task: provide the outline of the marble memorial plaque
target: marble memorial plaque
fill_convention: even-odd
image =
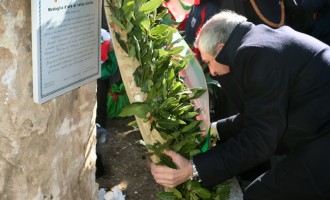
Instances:
[[[58,96],[68,92],[100,77],[100,59],[101,1],[97,0],[31,0],[32,14],[32,48],[33,60],[33,98],[36,103],[43,103]]]

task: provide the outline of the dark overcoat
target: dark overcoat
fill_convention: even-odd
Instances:
[[[210,187],[225,180],[241,173],[265,161],[278,152],[290,155],[301,155],[301,163],[297,163],[309,173],[305,174],[321,192],[330,194],[329,179],[330,159],[330,47],[310,36],[295,31],[286,25],[278,29],[272,29],[264,25],[254,25],[248,22],[237,25],[217,57],[215,61],[230,66],[230,73],[218,77],[219,82],[231,101],[237,106],[239,113],[235,116],[218,121],[217,127],[222,143],[204,153],[198,155],[193,158],[200,176],[205,186]],[[284,173],[290,176],[290,171]]]

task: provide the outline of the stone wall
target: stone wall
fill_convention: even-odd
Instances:
[[[1,115],[0,120],[0,200],[35,200],[44,199],[77,200],[81,199],[85,200],[97,199],[98,186],[95,182],[95,128],[96,81],[86,85],[40,105],[33,102],[32,93],[32,63],[31,40],[31,0],[0,0],[0,95],[1,101],[0,111]]]

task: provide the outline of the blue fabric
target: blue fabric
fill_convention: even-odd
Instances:
[[[185,27],[185,36],[184,38],[186,42],[190,45],[192,45],[196,37],[198,27],[199,27],[202,21],[202,11],[204,6],[206,6],[206,12],[205,19],[204,23],[209,19],[215,14],[219,12],[221,8],[220,4],[219,4],[214,1],[200,1],[202,2],[198,5],[194,6],[189,14]]]

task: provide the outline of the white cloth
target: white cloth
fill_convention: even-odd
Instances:
[[[217,138],[219,138],[219,133],[218,133],[216,125],[217,125],[217,122],[213,122],[212,124],[211,122],[211,127],[212,137]]]
[[[101,36],[104,41],[109,41],[111,39],[111,35],[110,34],[107,30],[103,29],[101,29]]]
[[[124,196],[121,190],[120,190],[118,186],[115,186],[112,190],[112,191],[107,192],[104,196],[104,200],[125,200],[125,194]]]

